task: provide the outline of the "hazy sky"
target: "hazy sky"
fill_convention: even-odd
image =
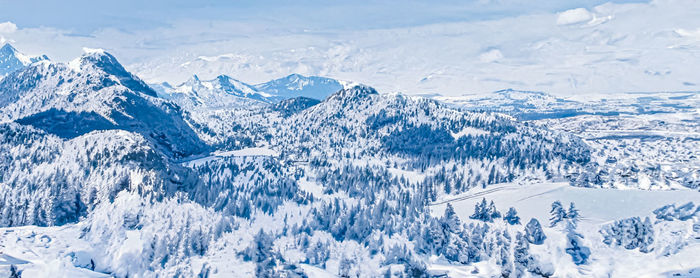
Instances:
[[[185,20],[226,21],[251,21],[268,23],[271,29],[290,29],[301,28],[318,30],[357,29],[402,27],[444,22],[467,21],[502,18],[535,13],[552,13],[574,8],[590,8],[609,1],[593,0],[542,0],[534,1],[530,0],[432,1],[403,0],[399,1],[338,1],[316,0],[278,1],[256,0],[235,1],[147,0],[96,1],[92,0],[43,1],[31,0],[0,0],[0,20],[10,21],[21,27],[51,27],[70,31],[74,34],[88,36],[99,29],[115,28],[125,32],[171,26],[176,23]],[[646,2],[624,0],[613,3]]]
[[[70,1],[0,0],[0,43],[9,42],[29,55],[47,54],[53,61],[68,61],[80,55],[83,47],[103,48],[113,54],[131,70],[149,82],[182,82],[194,74],[207,79],[223,73],[250,83],[261,82],[293,73],[327,76],[372,85],[385,92],[456,95],[487,92],[507,88],[543,91],[561,95],[607,94],[626,91],[699,91],[700,82],[696,67],[700,62],[700,0],[604,1],[592,0],[556,1],[508,0],[456,1],[161,1]]]

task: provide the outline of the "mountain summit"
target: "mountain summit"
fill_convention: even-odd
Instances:
[[[117,82],[126,87],[134,91],[142,93],[151,96],[156,97],[157,93],[145,83],[137,77],[129,72],[119,63],[115,57],[101,49],[94,49],[84,48],[85,53],[79,58],[69,63],[69,66],[73,69],[80,72],[88,72],[101,74],[108,76],[115,77]],[[105,85],[111,84],[110,80],[104,80],[107,82]]]
[[[284,99],[299,97],[314,98],[312,99],[323,100],[330,94],[341,90],[343,87],[339,81],[330,78],[315,76],[305,76],[298,74],[292,74],[285,77],[277,79],[264,83],[255,85],[254,87],[259,90]]]
[[[37,57],[30,57],[21,53],[18,50],[8,43],[5,43],[0,50],[0,78],[1,78],[15,71],[23,68],[34,62],[44,60],[48,60],[48,57],[44,55]]]
[[[207,148],[199,139],[180,114],[181,108],[165,100],[156,97],[156,93],[141,80],[127,71],[112,55],[100,50],[88,50],[85,54],[67,64],[46,61],[32,64],[22,69],[12,72],[0,81],[0,121],[13,121],[40,129],[63,138],[73,138],[97,130],[120,129],[140,134],[170,157],[178,158],[202,152]]]

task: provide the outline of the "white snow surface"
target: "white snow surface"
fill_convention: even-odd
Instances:
[[[438,216],[443,214],[447,203],[451,204],[462,221],[470,221],[469,217],[474,211],[475,204],[485,198],[488,202],[493,201],[502,213],[510,207],[516,208],[523,224],[535,217],[541,223],[548,238],[543,246],[530,245],[537,253],[548,258],[556,258],[556,276],[561,277],[638,277],[667,277],[700,268],[700,262],[696,259],[700,251],[700,241],[693,236],[689,223],[658,221],[655,227],[657,250],[649,253],[633,252],[617,247],[611,247],[603,244],[601,235],[598,231],[602,225],[610,223],[614,220],[632,217],[653,217],[652,211],[667,204],[682,204],[700,201],[700,192],[692,190],[659,191],[600,189],[572,187],[564,183],[546,183],[526,184],[509,183],[489,186],[485,188],[475,188],[459,195],[445,196],[436,202],[432,209],[433,213]],[[584,266],[577,266],[568,261],[569,257],[562,249],[565,238],[557,232],[559,228],[548,228],[550,205],[555,201],[560,201],[564,204],[575,203],[583,218],[578,228],[585,236],[584,241],[592,250],[592,263]],[[485,268],[477,264],[473,266],[451,266],[437,263],[429,268],[446,271],[450,277],[479,277],[488,276],[489,272],[484,273]],[[676,240],[687,241],[681,251],[669,256],[660,255],[665,251],[662,246]],[[482,271],[476,276],[470,272],[475,266]],[[497,269],[492,274],[497,275]],[[690,277],[697,277],[690,273]]]

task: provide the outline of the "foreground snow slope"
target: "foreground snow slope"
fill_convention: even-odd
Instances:
[[[473,212],[476,204],[484,198],[489,201],[494,201],[497,207],[503,212],[509,207],[516,208],[524,224],[531,218],[536,218],[546,226],[550,218],[550,206],[555,200],[566,204],[573,202],[581,212],[582,220],[578,229],[584,236],[584,240],[592,250],[592,261],[590,265],[582,266],[559,264],[555,272],[561,277],[669,277],[684,273],[693,278],[700,276],[700,261],[696,258],[700,251],[700,231],[693,231],[692,223],[656,221],[656,250],[649,253],[631,252],[622,248],[611,247],[603,243],[602,235],[598,232],[602,226],[615,220],[633,217],[653,217],[653,211],[667,204],[681,204],[700,201],[700,192],[693,190],[658,191],[581,188],[573,187],[563,183],[548,183],[526,184],[509,183],[496,185],[485,188],[474,188],[460,195],[445,196],[434,203],[431,207],[433,214],[442,215],[448,203],[452,205],[461,219],[468,219]],[[569,256],[556,245],[563,238],[551,238],[558,236],[558,228],[545,228],[545,234],[549,237],[547,245],[541,247],[541,251],[544,256]],[[444,266],[437,264],[434,268],[447,270],[455,277],[460,277],[460,273],[469,273],[454,266]],[[686,246],[676,254],[665,254],[664,244],[678,244]],[[482,275],[466,275],[476,277]],[[694,223],[700,223],[697,218]]]
[[[548,222],[550,206],[554,201],[560,201],[567,204],[573,202],[581,210],[584,223],[595,225],[599,225],[613,220],[637,216],[642,217],[651,215],[654,210],[668,204],[681,204],[700,201],[700,191],[685,189],[665,191],[655,191],[632,189],[625,190],[572,187],[566,183],[547,183],[527,184],[508,183],[489,186],[485,188],[474,188],[461,194],[445,196],[433,203],[431,208],[434,213],[442,214],[447,203],[451,203],[461,218],[466,218],[473,213],[474,205],[483,198],[494,201],[498,207],[504,210],[511,206],[516,208],[522,219],[536,218],[544,223]]]

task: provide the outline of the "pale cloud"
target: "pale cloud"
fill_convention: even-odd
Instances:
[[[497,61],[503,58],[503,54],[497,49],[492,49],[482,53],[479,57],[479,58],[482,62],[489,63]]]
[[[7,21],[8,22],[4,22],[0,23],[0,33],[12,33],[16,32],[18,28],[17,27],[14,23]]]
[[[566,25],[580,23],[587,22],[593,19],[593,15],[585,8],[577,8],[575,9],[567,10],[558,14],[557,21],[557,25]]]
[[[103,28],[85,35],[78,35],[66,30],[45,27],[20,29],[4,38],[16,41],[15,47],[28,54],[46,54],[56,61],[68,61],[81,54],[81,46],[100,47],[113,54],[132,71],[149,82],[181,83],[195,73],[205,80],[224,73],[249,83],[262,82],[292,73],[325,76],[372,85],[384,92],[400,91],[409,94],[438,93],[448,95],[468,93],[485,93],[506,88],[544,91],[558,95],[642,91],[700,90],[695,68],[700,60],[694,53],[700,48],[699,31],[700,17],[694,16],[700,5],[692,0],[665,0],[643,4],[606,4],[583,9],[516,16],[485,20],[444,22],[391,28],[335,30],[287,29],[252,19],[210,20],[181,20],[155,29],[131,30]],[[664,72],[664,75],[649,75],[650,72]]]

